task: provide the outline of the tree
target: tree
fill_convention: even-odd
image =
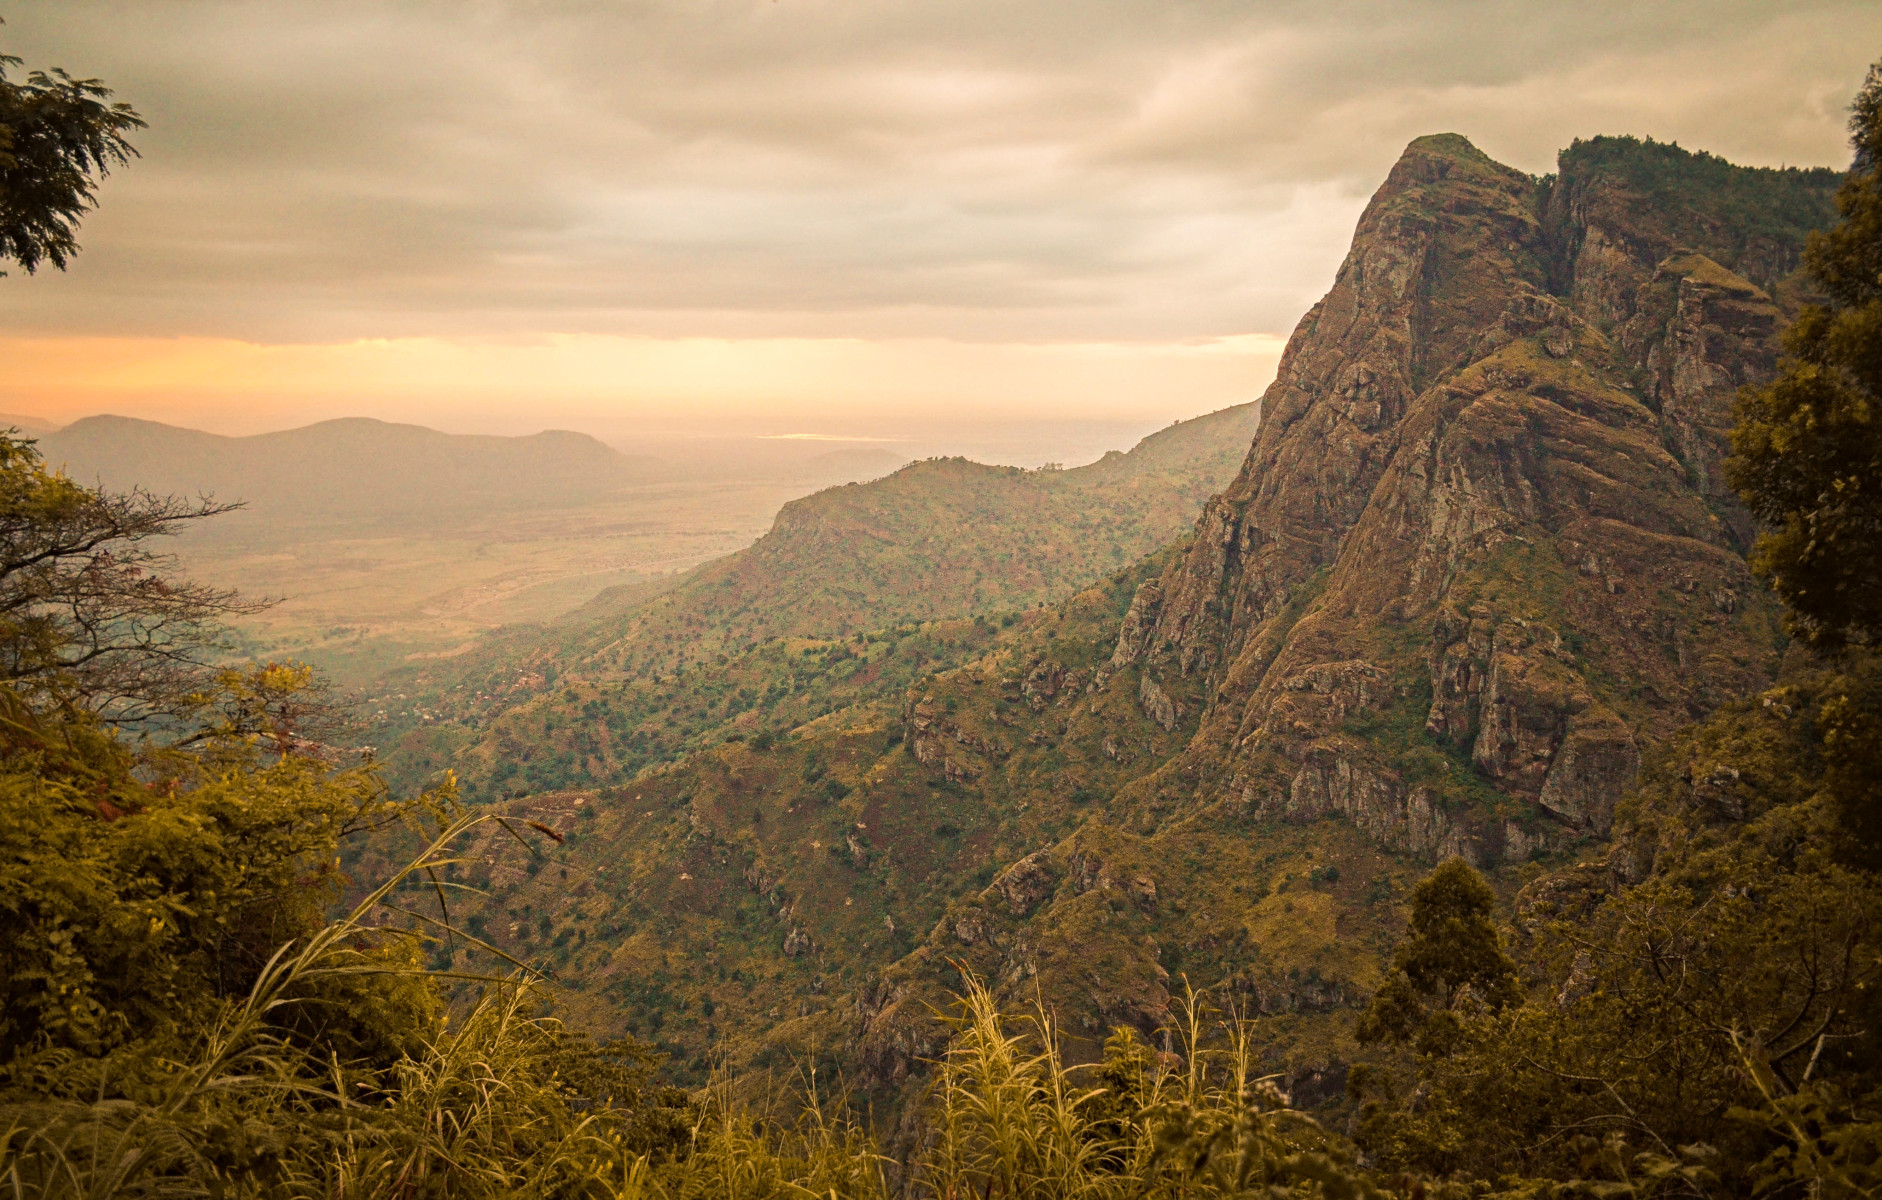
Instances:
[[[125,165],[137,153],[126,135],[146,124],[128,104],[109,101],[112,91],[95,79],[76,79],[62,70],[31,72],[22,83],[7,78],[7,70],[22,65],[17,57],[0,55],[0,261],[11,259],[31,274],[45,261],[62,270],[78,249],[76,224],[95,203],[95,185],[115,166]]]
[[[237,507],[204,500],[193,502],[136,491],[120,494],[86,486],[47,470],[31,442],[0,435],[0,678],[34,711],[77,705],[121,726],[197,712],[216,675],[208,662],[218,645],[219,619],[265,607],[225,591],[169,577],[172,559],[149,548],[149,541]]]
[[[1739,400],[1728,478],[1754,514],[1771,527],[1757,540],[1752,563],[1785,601],[1791,631],[1816,649],[1837,653],[1852,643],[1871,644],[1882,629],[1882,64],[1877,64],[1851,107],[1855,163],[1836,200],[1843,220],[1836,228],[1813,235],[1804,254],[1805,267],[1829,303],[1805,307],[1785,338],[1789,357],[1770,385],[1745,389]]]
[[[1810,239],[1804,265],[1828,303],[1806,307],[1786,337],[1790,355],[1772,384],[1741,393],[1728,474],[1752,512],[1772,527],[1758,539],[1752,563],[1784,600],[1790,630],[1813,648],[1835,656],[1839,676],[1824,686],[1818,725],[1822,734],[1820,778],[1863,858],[1882,862],[1882,805],[1876,805],[1873,784],[1882,768],[1882,663],[1873,660],[1882,628],[1882,63],[1876,64],[1851,107],[1854,165],[1836,200],[1843,221]]]
[[[1449,1046],[1457,1023],[1452,1011],[1467,991],[1494,1012],[1522,999],[1515,965],[1505,952],[1492,917],[1497,897],[1479,873],[1461,859],[1453,858],[1440,865],[1414,889],[1409,934],[1396,953],[1394,969],[1361,1016],[1356,1035],[1363,1044],[1417,1040],[1420,1052],[1441,1052]],[[1419,997],[1430,997],[1434,1004],[1428,1013]]]

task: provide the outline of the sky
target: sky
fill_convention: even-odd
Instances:
[[[1459,131],[1498,160],[1541,174],[1570,140],[1609,132],[1650,136],[1755,165],[1847,165],[1845,106],[1882,46],[1882,6],[1869,2],[1390,3],[1118,0],[0,0],[0,51],[104,80],[147,119],[138,161],[107,179],[71,270],[0,278],[0,409],[63,421],[104,410],[239,434],[358,414],[476,433],[576,427],[624,443],[646,436],[823,434],[942,448],[972,435],[989,458],[1061,457],[1259,395],[1295,322],[1330,283],[1364,202],[1411,137]]]

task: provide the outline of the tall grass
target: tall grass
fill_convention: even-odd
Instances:
[[[1385,1195],[1355,1167],[1350,1155],[1310,1117],[1293,1109],[1270,1077],[1255,1076],[1256,1049],[1249,1022],[1220,1022],[1221,1039],[1210,1038],[1205,1006],[1193,992],[1183,999],[1177,1037],[1185,1053],[1154,1055],[1129,1030],[1119,1030],[1107,1044],[1104,1063],[1082,1068],[1065,1064],[1052,1014],[1041,1004],[1018,1021],[1006,1017],[985,985],[971,978],[966,984],[949,1049],[936,1069],[931,1110],[932,1139],[913,1165],[913,1183],[936,1200],[964,1200],[1281,1195],[1372,1197]]]
[[[394,905],[395,892],[453,862],[449,847],[488,815],[455,820],[421,855],[342,918],[273,954],[250,988],[195,1039],[166,1053],[146,1047],[98,1059],[47,1057],[0,1108],[0,1196],[48,1198],[302,1196],[350,1200],[525,1197],[642,1200],[886,1200],[892,1193],[961,1200],[1290,1195],[1354,1198],[1380,1195],[1330,1137],[1255,1072],[1256,1048],[1246,1022],[1208,1023],[1194,994],[1182,1005],[1181,1054],[1156,1054],[1127,1030],[1112,1037],[1101,1065],[1068,1066],[1051,1013],[1041,1005],[1015,1019],[980,982],[968,979],[918,1115],[924,1133],[907,1162],[891,1165],[848,1107],[820,1095],[811,1074],[789,1102],[755,1114],[723,1073],[699,1095],[669,1108],[662,1153],[644,1137],[650,1093],[615,1093],[557,1022],[540,1015],[539,983],[523,968],[501,978],[425,972],[416,953],[387,953],[387,943],[457,935],[446,923]],[[332,1003],[332,983],[372,975],[477,982],[481,994],[389,1065],[375,1068],[321,1056],[301,1030],[308,1008]],[[374,923],[389,910],[416,923],[401,932]]]
[[[452,1030],[442,1022],[421,1050],[380,1071],[318,1056],[293,1030],[301,1011],[324,1002],[323,988],[367,975],[439,979],[390,945],[420,936],[375,925],[398,888],[451,862],[449,846],[488,816],[464,816],[451,823],[420,855],[343,917],[276,951],[248,990],[191,1042],[137,1046],[97,1060],[64,1053],[33,1063],[31,1080],[0,1108],[0,1195],[84,1200],[120,1196],[174,1197],[263,1195],[349,1197],[615,1196],[631,1185],[641,1167],[623,1147],[610,1109],[586,1112],[556,1072],[568,1040],[557,1022],[535,1015],[537,985],[527,972],[478,979],[485,989]]]

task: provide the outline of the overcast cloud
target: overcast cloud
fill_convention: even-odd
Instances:
[[[1882,6],[1871,3],[1256,3],[988,0],[693,0],[682,2],[22,0],[1,7],[0,49],[106,80],[149,119],[141,161],[109,181],[70,275],[0,283],[0,323],[10,335],[203,335],[267,342],[584,333],[673,336],[924,337],[1003,341],[1168,340],[1287,330],[1330,280],[1362,203],[1411,136],[1454,129],[1502,161],[1543,173],[1570,138],[1604,133],[1651,135],[1753,164],[1846,164],[1843,108],[1882,45]]]

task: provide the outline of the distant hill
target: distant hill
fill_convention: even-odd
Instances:
[[[1064,597],[1162,546],[1190,525],[1206,500],[1236,476],[1259,424],[1259,405],[1250,403],[1175,424],[1143,439],[1136,447],[1071,471],[988,466],[957,457],[919,461],[874,482],[831,488],[785,505],[768,533],[749,549],[701,568],[650,604],[604,592],[571,621],[587,627],[578,642],[600,668],[659,671],[778,636],[829,637],[903,623],[1002,612]]]
[[[297,429],[242,437],[229,437],[132,418],[97,415],[40,438],[39,446],[48,461],[76,478],[121,489],[136,486],[158,493],[205,494],[249,504],[248,520],[231,521],[226,532],[238,531],[258,517],[300,523],[365,518],[434,518],[472,507],[481,510],[562,504],[589,499],[661,477],[663,467],[657,460],[627,456],[584,434],[551,430],[524,437],[454,435],[418,426],[361,418],[333,419]]]
[[[393,777],[404,787],[451,766],[474,799],[524,785],[533,789],[620,782],[645,766],[731,733],[786,728],[836,707],[901,689],[911,662],[934,670],[991,634],[979,618],[1057,601],[1131,564],[1187,529],[1208,498],[1233,479],[1259,426],[1259,406],[1250,403],[1178,423],[1083,468],[1035,471],[983,465],[956,458],[925,460],[871,483],[831,488],[784,506],[769,533],[745,550],[696,569],[662,592],[635,586],[606,592],[541,635],[509,635],[448,663],[429,664],[387,689],[401,694],[374,734]],[[837,683],[810,668],[842,640],[867,630],[878,633],[834,657],[848,673]],[[594,743],[594,687],[608,685],[614,734]],[[881,648],[905,643],[898,657],[880,658]]]
[[[11,428],[18,430],[21,435],[31,438],[44,438],[63,427],[58,423],[39,416],[11,413],[0,413],[0,430]]]

